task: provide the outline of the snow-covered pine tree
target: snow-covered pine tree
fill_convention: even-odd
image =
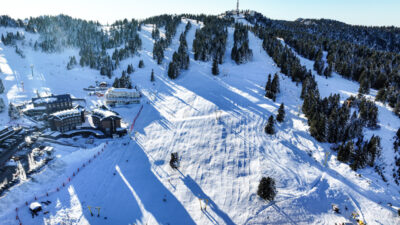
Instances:
[[[323,54],[321,49],[319,49],[319,52],[318,50],[317,54],[314,64],[314,69],[319,75],[323,75],[324,69],[324,67]]]
[[[216,58],[213,59],[212,70],[212,74],[216,76],[217,75],[219,75],[219,68],[218,63]]]
[[[5,105],[3,98],[0,97],[0,112],[3,112],[6,106]]]
[[[358,89],[359,95],[365,94],[369,94],[370,84],[370,80],[368,75],[367,72],[363,71],[360,76],[359,82],[360,84],[359,91]]]
[[[4,86],[1,78],[0,81],[0,94],[4,93],[5,88],[4,87]]]
[[[235,24],[234,41],[234,45],[231,52],[231,58],[238,64],[239,64],[245,63],[252,59],[253,55],[253,53],[249,46],[248,31],[246,27],[241,24]]]
[[[279,93],[280,93],[280,87],[279,78],[278,74],[275,74],[271,84],[271,91],[276,94]]]
[[[130,63],[127,67],[127,70],[126,70],[128,74],[132,74],[134,71],[133,65],[131,64]]]
[[[153,60],[154,58],[157,62],[157,64],[161,64],[164,58],[164,41],[165,41],[162,37],[160,40],[154,43],[153,52]]]
[[[179,75],[179,69],[177,65],[173,62],[170,62],[168,69],[168,74],[169,78],[174,79],[176,79]]]
[[[339,148],[337,158],[338,160],[345,163],[349,161],[352,154],[354,154],[354,144],[352,140],[351,140],[346,143],[347,144],[343,143]]]
[[[160,32],[158,27],[157,26],[153,28],[152,33],[152,38],[156,41],[158,41],[160,37]]]
[[[152,69],[150,80],[152,82],[156,81],[155,80],[154,74],[154,70]]]
[[[275,134],[275,130],[274,126],[275,120],[273,116],[271,115],[268,120],[268,124],[266,125],[265,130],[266,133],[271,135]]]
[[[267,92],[271,90],[271,81],[272,83],[271,78],[271,73],[270,75],[269,73],[268,78],[265,88],[265,92],[266,90]],[[267,95],[266,96],[267,98]]]
[[[140,60],[138,66],[140,68],[144,68],[144,64],[143,60]]]
[[[261,198],[265,200],[272,201],[274,200],[277,193],[275,182],[275,181],[273,178],[269,177],[263,177],[260,181],[258,188],[257,193]]]
[[[323,73],[326,78],[331,77],[332,73],[332,69],[333,71],[332,66],[331,64],[328,64],[328,67],[325,68],[324,73]]]
[[[278,110],[278,114],[276,118],[278,122],[283,122],[285,118],[285,114],[284,103],[282,103],[279,108]]]
[[[173,152],[175,153],[171,153],[170,165],[172,167],[170,168],[177,169],[179,168],[179,156],[177,152]]]

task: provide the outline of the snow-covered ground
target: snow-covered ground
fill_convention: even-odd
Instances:
[[[378,119],[378,124],[381,128],[372,130],[370,129],[365,129],[364,136],[369,139],[373,135],[377,135],[381,138],[382,154],[379,160],[382,165],[386,169],[385,174],[391,184],[393,184],[392,169],[395,163],[394,158],[393,142],[394,142],[393,138],[400,127],[400,119],[393,113],[393,109],[389,106],[380,102],[375,102],[375,103],[379,110]],[[321,96],[322,97],[327,97],[332,94],[340,94],[341,100],[343,102],[349,97],[358,95],[359,84],[357,82],[346,79],[333,71],[332,77],[327,79],[323,76],[319,76],[313,68],[314,61],[309,60],[299,55],[296,56],[300,59],[301,64],[305,66],[307,70],[311,70],[316,79]],[[378,90],[371,89],[369,94],[364,96],[369,100],[374,101]],[[372,169],[365,169],[362,173],[370,173],[371,176],[376,176],[376,179],[380,179]],[[324,52],[324,59],[328,53]],[[294,49],[291,50],[295,53]]]
[[[179,45],[178,37],[184,31],[187,20],[183,20],[171,45],[166,51],[163,65],[157,65],[152,58],[153,41],[151,37],[152,25],[143,26],[140,35],[144,44],[140,55],[123,61],[115,74],[119,75],[131,63],[136,67],[140,59],[144,60],[145,68],[136,70],[131,76],[133,81],[144,93],[142,113],[135,125],[136,142],[127,138],[110,140],[103,154],[81,172],[63,189],[44,199],[53,202],[45,208],[49,213],[32,219],[26,207],[19,209],[19,216],[24,224],[251,224],[332,224],[339,222],[350,221],[350,215],[354,210],[369,224],[400,224],[395,210],[386,204],[400,205],[399,188],[390,181],[387,186],[371,169],[360,170],[361,178],[345,164],[337,162],[335,154],[331,154],[325,166],[326,153],[332,153],[328,144],[317,143],[308,132],[307,120],[301,112],[300,85],[291,82],[290,78],[280,75],[281,93],[274,102],[264,97],[264,87],[269,73],[275,74],[279,69],[262,48],[260,39],[249,33],[250,43],[254,56],[252,61],[243,65],[237,65],[230,58],[234,30],[230,27],[225,62],[220,67],[221,75],[211,76],[211,62],[194,61],[192,51],[190,68],[173,81],[166,76],[167,66]],[[97,97],[88,97],[83,88],[108,78],[99,75],[98,71],[77,67],[69,71],[65,69],[69,55],[77,55],[77,49],[68,49],[61,53],[49,54],[34,51],[29,47],[21,47],[27,57],[23,59],[10,47],[0,44],[0,56],[1,78],[6,86],[5,102],[24,101],[35,95],[36,91],[60,94],[71,93],[78,98],[87,98],[89,108],[100,103],[102,99]],[[55,145],[57,158],[32,178],[14,187],[0,198],[0,224],[16,224],[15,209],[39,194],[54,188],[104,145],[104,141],[96,140],[95,144],[82,149]],[[392,116],[385,106],[379,104],[381,129],[376,131],[366,131],[366,136],[376,132],[381,136],[384,149],[382,157],[390,159],[393,150],[389,148],[390,140],[399,125],[399,119]],[[357,93],[358,85],[335,75],[327,80],[317,76],[321,95],[340,92],[343,97]],[[259,181],[264,175],[276,179],[278,194],[274,202],[264,202],[256,194]],[[263,130],[269,116],[275,115],[281,102],[285,104],[287,116],[284,122],[276,125],[277,134],[271,136],[266,135]],[[131,122],[141,105],[116,108],[126,122]],[[169,165],[171,152],[178,152],[181,159],[179,171],[172,170]],[[196,28],[201,26],[192,21],[193,26],[186,36],[191,50]],[[100,207],[101,217],[91,216],[87,206]],[[208,200],[207,211],[201,210],[199,199]],[[2,125],[8,123],[7,111],[0,116]],[[332,213],[332,204],[337,204],[341,210],[341,214]],[[155,72],[155,84],[149,82],[152,68]],[[34,64],[34,77],[31,76],[30,64]],[[313,65],[302,58],[303,65]],[[36,35],[26,34],[28,40]],[[10,29],[0,28],[2,33]],[[24,81],[24,89],[19,85]]]

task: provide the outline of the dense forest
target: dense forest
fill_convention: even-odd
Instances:
[[[226,48],[227,34],[228,34],[226,21],[219,19],[216,17],[210,17],[204,21],[204,27],[196,31],[195,38],[193,42],[193,48],[194,56],[195,60],[208,61],[212,59],[216,61],[220,64],[222,64],[225,53]]]
[[[159,16],[152,17],[140,22],[143,24],[152,24],[155,26],[152,32],[152,36],[155,41],[153,49],[153,58],[158,62],[156,63],[161,64],[164,58],[164,51],[171,43],[172,39],[176,33],[177,27],[181,21],[181,17],[172,15],[161,15]],[[162,27],[165,29],[165,37],[160,37],[160,33],[159,28]]]
[[[191,27],[191,23],[190,22],[185,26],[185,31],[181,34],[179,39],[180,43],[179,47],[177,52],[174,52],[172,62],[170,62],[168,69],[168,76],[172,79],[173,79],[177,78],[180,74],[180,70],[186,70],[189,68],[190,60],[188,51],[188,47],[186,39],[187,32],[189,31]]]
[[[141,40],[137,34],[139,22],[133,19],[129,21],[126,19],[117,21],[108,27],[103,26],[97,22],[77,19],[64,15],[56,16],[43,16],[31,18],[24,23],[20,20],[16,21],[6,16],[0,17],[0,24],[4,26],[8,26],[25,28],[26,32],[39,33],[39,38],[33,45],[33,49],[45,52],[56,52],[61,51],[67,47],[74,47],[79,48],[79,66],[88,66],[91,68],[99,70],[101,74],[111,77],[113,70],[118,67],[120,61],[137,53],[141,46]],[[13,44],[15,40],[20,40],[24,38],[17,32],[15,35],[9,34],[1,39],[6,44]],[[74,67],[78,61],[73,55],[67,66],[68,70]],[[112,56],[108,54],[106,50],[114,48]]]
[[[235,24],[234,39],[234,45],[231,52],[231,58],[238,64],[246,63],[246,62],[251,60],[253,55],[252,51],[249,47],[248,30],[243,25],[239,24]]]
[[[260,27],[266,29],[271,38],[280,38],[302,56],[308,59],[315,61],[314,68],[319,74],[327,77],[331,76],[332,72],[336,72],[346,78],[351,79],[360,83],[359,94],[368,94],[371,87],[378,90],[377,100],[388,103],[393,108],[395,113],[400,116],[400,29],[392,27],[375,27],[353,26],[330,20],[298,20],[294,22],[271,20],[257,13],[253,16],[247,15],[246,17],[255,24],[255,31]]]
[[[280,30],[293,31],[315,35],[317,37],[323,37],[332,40],[343,41],[368,47],[376,50],[392,52],[400,52],[400,28],[394,27],[375,27],[369,26],[349,25],[338,21],[327,19],[304,19],[300,18],[295,21],[272,20],[264,16],[263,14],[255,12],[251,14],[247,11],[245,14],[245,18],[249,21],[254,24],[264,25],[275,30]]]
[[[317,84],[311,72],[301,65],[300,61],[296,55],[274,35],[273,31],[267,28],[256,26],[251,30],[263,40],[263,46],[265,50],[272,58],[280,69],[282,73],[290,77],[295,83],[302,83],[302,87],[301,98],[304,99],[302,109],[308,120],[310,134],[319,141],[333,143],[338,147],[333,149],[338,150],[338,159],[349,164],[351,168],[355,170],[368,166],[375,167],[375,160],[379,157],[381,149],[379,137],[374,136],[369,140],[364,140],[362,130],[366,127],[373,129],[378,128],[378,110],[374,102],[368,100],[361,95],[358,97],[351,97],[341,105],[339,94],[333,95],[326,98],[321,98],[319,92]],[[274,99],[273,85],[270,74],[266,86],[266,97]],[[273,118],[270,117],[266,130],[269,134],[273,133],[271,128],[273,123]]]

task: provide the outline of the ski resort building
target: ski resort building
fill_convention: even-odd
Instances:
[[[116,113],[112,111],[100,109],[96,109],[92,111],[92,121],[94,126],[98,129],[102,131],[103,131],[103,133],[107,135],[120,134],[120,135],[127,131],[124,131],[126,130],[121,128],[121,117]]]
[[[23,130],[22,129],[21,127],[5,127],[1,130],[0,131],[0,147],[3,148],[7,149],[10,148],[20,141],[23,137],[24,136],[19,133]]]
[[[79,109],[68,109],[70,110],[66,110],[54,113],[49,116],[49,123],[51,130],[56,131],[63,132],[61,133],[66,132],[75,129],[80,126],[81,126],[84,121],[84,111],[83,111]]]
[[[72,99],[70,95],[69,94],[65,94],[63,95],[52,95],[44,97],[32,98],[32,101],[34,108],[38,109],[42,109],[44,111],[48,114],[63,110],[72,109]]]
[[[12,127],[6,127],[0,131],[0,142],[4,141],[5,140],[9,137],[12,136],[15,132],[14,128]]]
[[[109,88],[105,94],[105,98],[106,104],[111,106],[120,105],[124,105],[136,103],[140,103],[140,101],[141,93],[136,89],[116,88]]]

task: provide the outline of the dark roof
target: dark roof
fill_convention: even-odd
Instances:
[[[119,113],[114,112],[114,111],[98,109],[94,109],[92,112],[92,116],[96,116],[97,117],[101,120],[108,118],[117,118],[121,119],[121,117],[117,114]]]
[[[70,94],[64,94],[62,95],[53,95],[44,97],[32,98],[32,102],[35,104],[53,103],[56,102],[68,102],[72,101]]]
[[[72,109],[60,111],[52,114],[50,116],[58,119],[61,120],[68,118],[75,117],[80,117],[81,115],[81,111],[82,110],[74,108],[76,109]]]

